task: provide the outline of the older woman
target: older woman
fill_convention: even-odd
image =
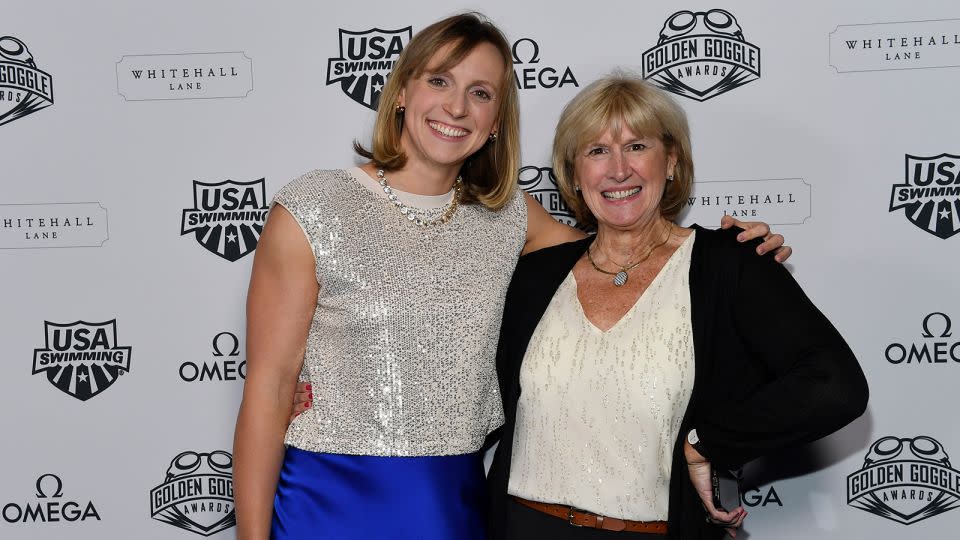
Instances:
[[[736,232],[679,227],[674,221],[689,193],[694,171],[687,124],[683,111],[663,92],[632,76],[614,75],[587,86],[564,109],[554,139],[553,160],[561,191],[581,223],[596,225],[597,235],[522,256],[508,291],[497,360],[507,422],[489,476],[493,507],[491,528],[496,538],[601,538],[659,536],[688,539],[722,537],[724,524],[734,533],[744,515],[741,507],[730,513],[713,507],[710,494],[710,466],[734,468],[760,455],[820,438],[844,426],[865,411],[868,390],[861,368],[841,336],[782,267],[735,240]]]

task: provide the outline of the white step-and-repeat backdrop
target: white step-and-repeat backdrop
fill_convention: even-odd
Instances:
[[[5,2],[0,27],[0,314],[2,428],[0,472],[0,537],[5,539],[230,538],[234,533],[230,455],[235,417],[244,377],[244,300],[251,260],[271,196],[280,186],[306,170],[353,165],[352,139],[367,140],[382,82],[411,33],[456,10],[481,9],[501,26],[512,41],[522,105],[523,165],[517,177],[559,220],[571,221],[548,168],[552,134],[561,106],[587,83],[617,66],[633,69],[677,95],[692,123],[698,179],[684,223],[717,224],[722,214],[770,222],[797,250],[789,266],[813,299],[842,331],[861,361],[873,391],[867,415],[826,441],[750,465],[743,502],[751,513],[744,530],[752,538],[954,538],[960,517],[960,435],[955,414],[960,367],[960,139],[960,7],[944,1],[682,2],[491,2],[458,6],[445,2],[148,2]]]

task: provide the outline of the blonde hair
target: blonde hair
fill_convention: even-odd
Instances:
[[[595,227],[598,222],[575,187],[575,159],[581,149],[609,129],[617,136],[625,127],[638,136],[657,136],[664,145],[668,155],[673,152],[677,159],[673,181],[667,182],[660,203],[660,214],[670,221],[677,216],[688,198],[694,175],[689,129],[685,113],[675,101],[664,92],[635,75],[619,71],[591,83],[579,92],[565,107],[559,120],[553,144],[553,168],[561,194],[570,208],[574,211],[578,224],[589,227]]]
[[[480,204],[492,210],[498,210],[507,204],[517,188],[517,174],[520,158],[518,94],[514,82],[511,47],[503,34],[491,21],[478,13],[470,12],[448,17],[425,28],[416,34],[402,52],[380,95],[370,150],[355,141],[354,148],[358,154],[373,161],[377,166],[387,170],[395,170],[403,167],[407,159],[400,142],[403,125],[403,115],[396,112],[400,93],[408,81],[422,75],[436,51],[449,44],[455,44],[448,56],[441,60],[441,65],[429,67],[444,72],[459,63],[479,44],[488,43],[494,46],[501,55],[505,67],[498,94],[497,133],[496,141],[489,141],[479,150],[468,158],[461,169],[464,185],[462,204]]]

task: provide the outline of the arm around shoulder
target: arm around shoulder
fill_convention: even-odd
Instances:
[[[247,300],[247,373],[234,438],[234,476],[238,539],[269,539],[273,500],[284,450],[283,441],[291,410],[296,381],[302,364],[307,335],[315,308],[319,287],[315,273],[315,263],[309,243],[296,219],[280,204],[273,207],[258,244],[254,260]]]
[[[540,204],[536,199],[524,191],[523,193],[527,208],[527,228],[526,239],[522,254],[528,253],[563,243],[579,240],[587,236],[583,232],[555,220]]]

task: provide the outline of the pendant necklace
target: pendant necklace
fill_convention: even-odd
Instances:
[[[612,272],[599,268],[592,257],[591,250],[588,246],[587,253],[587,258],[594,269],[601,273],[614,276],[612,281],[615,286],[620,287],[624,285],[628,279],[628,271],[632,270],[648,259],[654,250],[662,246],[669,240],[673,225],[669,225],[667,230],[667,234],[662,241],[655,245],[651,246],[641,258],[636,262],[627,266],[619,264],[611,260],[615,264],[621,268],[618,272]]]

